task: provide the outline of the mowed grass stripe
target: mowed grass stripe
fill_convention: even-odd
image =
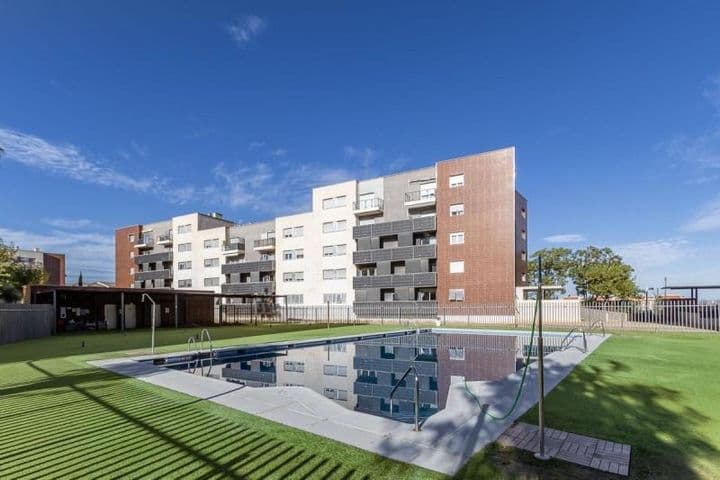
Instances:
[[[68,346],[79,340],[59,337],[40,341],[36,351],[29,341],[22,350],[16,344],[0,350],[0,432],[0,479],[39,478],[54,480],[73,478],[263,478],[340,478],[344,477],[393,478],[443,478],[438,474],[383,458],[339,443],[224,407],[98,369],[84,362],[94,358],[120,356],[116,353],[86,354],[101,343],[109,350],[118,350],[112,343],[117,340],[127,344],[128,339],[116,335],[112,339],[98,333],[88,340],[86,350],[75,349],[81,356],[67,356]],[[346,327],[341,329],[287,332],[280,335],[263,335],[261,342],[323,337],[333,334],[357,334],[377,329],[370,327]],[[227,341],[228,345],[254,343],[261,339],[241,338]],[[183,350],[186,345],[178,345],[165,350]],[[269,329],[253,329],[255,333],[273,331]]]

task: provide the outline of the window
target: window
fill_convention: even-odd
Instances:
[[[220,239],[217,238],[213,239],[208,239],[204,240],[203,244],[204,248],[215,248],[219,247],[219,240]]]
[[[288,227],[283,229],[283,237],[285,238],[302,237],[304,234],[304,227],[302,226],[296,226],[294,227]]]
[[[331,399],[336,400],[347,401],[347,390],[344,390],[332,388],[327,388],[327,387],[323,389],[323,395]]]
[[[220,281],[219,277],[211,277],[207,278],[204,278],[204,286],[207,287],[219,286],[220,282]]]
[[[346,196],[342,196],[332,197],[323,199],[322,204],[322,209],[328,209],[344,207],[346,204]]]
[[[340,221],[328,222],[323,223],[323,233],[330,233],[344,231],[346,230],[346,220],[338,220]]]
[[[327,257],[332,256],[340,256],[346,254],[346,244],[340,245],[332,245],[323,247],[323,256]]]
[[[178,262],[178,270],[190,270],[192,267],[192,262],[190,261],[180,261],[182,262]]]
[[[527,217],[527,212],[525,208],[521,208],[521,210],[520,212],[523,219],[526,219]]]
[[[523,282],[527,282],[527,274],[525,273],[524,272],[521,276],[521,281]]]
[[[190,252],[192,248],[192,244],[190,243],[180,243],[182,244],[178,244],[178,252]]]
[[[304,302],[303,294],[292,294],[286,296],[286,304],[289,305],[302,305]]]
[[[303,259],[304,257],[304,249],[296,249],[294,250],[284,250],[283,253],[283,258],[284,260],[288,260]]]
[[[458,302],[462,302],[465,298],[464,293],[464,289],[449,289],[449,301]]]
[[[132,249],[130,252],[130,258],[134,258],[135,254],[135,253]]]
[[[135,239],[135,235],[133,234],[129,234],[128,237],[129,242],[134,243]]]
[[[346,293],[327,293],[323,295],[323,303],[340,304],[344,304],[346,301]]]
[[[178,288],[188,288],[192,287],[192,279],[180,279],[182,280],[178,280]]]
[[[177,233],[180,234],[190,233],[192,230],[192,225],[190,224],[185,224],[183,225],[179,225],[177,228]]]
[[[450,233],[450,244],[453,245],[464,244],[464,232],[453,232],[455,233]]]
[[[450,216],[459,216],[464,215],[464,205],[465,204],[462,203],[458,204],[454,204],[450,205],[450,207],[449,212]]]
[[[304,279],[304,272],[300,271],[301,272],[284,272],[283,275],[283,281],[288,282],[294,282],[303,281]]]
[[[372,266],[367,266],[369,267],[358,267],[357,270],[357,276],[375,276],[376,274],[376,267]]]
[[[526,230],[523,229],[521,232],[521,238],[524,240],[528,239],[527,238],[527,234]]]
[[[283,237],[285,238],[289,238],[293,237],[293,230],[290,226],[290,228],[284,228],[283,231]]]
[[[525,251],[522,251],[521,254],[521,259],[522,261],[526,261],[527,259],[527,255]]]
[[[219,260],[219,258],[206,258],[208,259],[204,259],[204,267],[217,267],[220,265]]]
[[[452,188],[460,187],[464,185],[464,174],[458,174],[454,175],[449,176],[449,187]]]
[[[284,371],[291,372],[304,372],[304,362],[292,361],[284,361]]]
[[[340,269],[327,269],[323,270],[323,280],[343,279],[347,278],[346,277],[346,271],[345,267]]]
[[[451,261],[450,264],[450,273],[463,273],[464,271],[464,261]]]
[[[295,226],[293,230],[293,236],[296,237],[300,237],[304,236],[304,227],[302,226]]]
[[[323,365],[323,374],[327,376],[334,376],[347,377],[347,366],[341,365],[329,365],[325,364],[327,365]]]
[[[135,269],[136,268],[132,267],[130,269],[130,273],[132,276],[135,272]]]
[[[448,351],[449,353],[449,359],[452,360],[464,360],[465,358],[465,349],[461,347],[450,347]]]

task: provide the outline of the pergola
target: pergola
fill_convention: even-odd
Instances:
[[[667,286],[662,288],[666,290],[690,290],[690,298],[697,302],[699,295],[699,290],[720,290],[720,285],[679,285],[675,286]]]

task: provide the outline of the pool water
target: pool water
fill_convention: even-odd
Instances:
[[[213,358],[211,376],[251,387],[300,386],[312,389],[348,409],[410,422],[414,420],[416,388],[415,373],[417,374],[419,414],[420,418],[427,418],[445,407],[450,385],[466,381],[497,380],[507,376],[523,366],[529,343],[529,336],[449,333],[419,333],[413,334],[296,348],[218,351]],[[176,363],[170,368],[187,369],[190,363]],[[546,348],[546,353],[554,348],[550,345]]]

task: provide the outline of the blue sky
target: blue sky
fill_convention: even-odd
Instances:
[[[582,246],[588,243],[615,248],[635,266],[641,286],[660,286],[665,275],[669,282],[720,282],[720,9],[718,2],[685,2],[674,7],[663,2],[452,2],[253,2],[49,2],[0,0],[0,144],[7,152],[0,160],[0,237],[24,246],[67,251],[70,276],[82,269],[86,278],[113,278],[113,229],[118,226],[152,221],[191,211],[220,211],[232,219],[248,221],[306,209],[312,185],[427,165],[439,159],[511,145],[517,148],[518,188],[529,200],[531,250],[547,246]]]

